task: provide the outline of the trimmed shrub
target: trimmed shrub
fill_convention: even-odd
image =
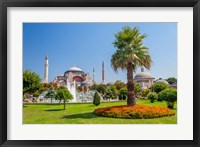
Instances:
[[[169,88],[167,84],[159,82],[156,82],[158,83],[154,83],[151,87],[151,90],[154,92],[158,93],[164,90],[165,89]]]
[[[177,101],[177,91],[178,90],[174,89],[170,88],[172,89],[166,89],[159,93],[159,95],[160,99],[165,100],[169,109],[170,107],[172,109],[174,106],[174,102]]]
[[[175,112],[167,108],[158,106],[154,106],[140,105],[136,104],[138,105],[132,106],[123,105],[119,106],[114,106],[101,108],[95,109],[94,113],[97,115],[108,117],[118,118],[135,119],[140,119],[155,118],[167,116],[175,115]]]
[[[147,97],[150,101],[151,103],[155,103],[153,102],[158,99],[158,97],[156,93],[154,92],[150,92],[152,93],[149,93]]]
[[[100,105],[100,97],[98,93],[96,92],[95,92],[93,100],[93,104],[97,106]]]

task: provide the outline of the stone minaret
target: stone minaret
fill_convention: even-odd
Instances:
[[[95,82],[95,69],[93,67],[93,85]]]
[[[44,83],[48,83],[48,56],[46,56],[45,61],[45,65],[44,78]]]
[[[102,64],[102,83],[104,83],[104,61]]]

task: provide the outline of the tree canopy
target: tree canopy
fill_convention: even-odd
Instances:
[[[151,90],[154,92],[158,93],[164,90],[165,88],[166,90],[169,86],[167,84],[160,82],[156,82],[158,83],[154,83],[151,87]]]
[[[60,88],[59,88],[55,96],[55,98],[59,100],[63,100],[64,102],[64,111],[65,109],[65,104],[67,100],[69,100],[73,99],[73,97],[71,93],[69,92],[67,88],[62,87]]]
[[[165,80],[170,84],[174,84],[172,83],[177,82],[177,79],[175,77],[171,77]]]
[[[118,80],[113,84],[116,86],[117,90],[121,90],[119,89],[126,87],[126,84],[123,82],[119,80]]]
[[[39,75],[34,72],[33,72],[29,70],[24,70],[23,73],[23,94],[28,93],[28,94],[32,94],[36,91],[40,89],[42,84],[41,83],[41,79]]]
[[[45,97],[50,98],[51,98],[51,103],[54,97],[55,99],[56,92],[53,86],[50,86],[46,95],[45,96]]]

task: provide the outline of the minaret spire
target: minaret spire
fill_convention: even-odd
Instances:
[[[48,60],[48,55],[46,54],[45,60]]]
[[[102,83],[104,83],[104,60],[102,63]]]
[[[48,83],[48,56],[46,54],[45,61],[45,65],[44,78],[44,83]]]

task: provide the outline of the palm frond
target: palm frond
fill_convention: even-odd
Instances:
[[[116,70],[116,73],[119,69],[126,70],[126,63],[128,62],[133,64],[133,66],[134,72],[137,68],[138,67],[143,66],[148,69],[152,68],[151,67],[152,62],[153,62],[150,55],[149,54],[149,48],[143,45],[143,40],[148,36],[145,34],[141,34],[141,33],[137,27],[132,28],[130,27],[123,27],[121,31],[114,35],[116,40],[113,43],[114,47],[116,48],[116,52],[112,55],[111,61],[111,65],[115,72]]]

